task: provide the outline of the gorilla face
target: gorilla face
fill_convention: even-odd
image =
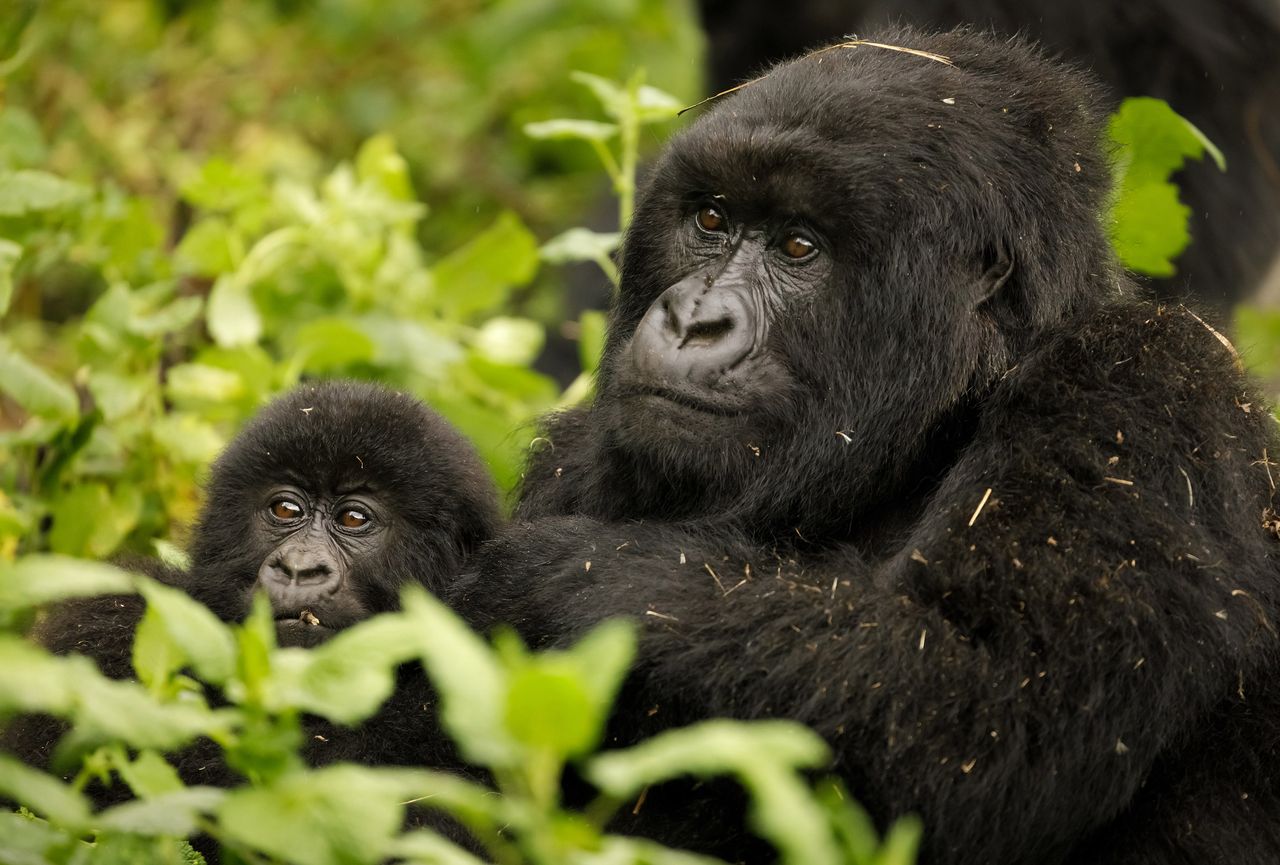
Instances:
[[[1053,82],[1010,89],[1010,71],[984,76],[990,57],[968,56],[958,40],[956,65],[869,48],[835,48],[773,70],[765,87],[746,86],[674,140],[643,195],[628,236],[619,301],[614,311],[595,410],[613,451],[657,512],[670,513],[673,495],[696,511],[748,511],[788,520],[798,508],[778,499],[777,489],[794,490],[796,501],[832,496],[859,503],[891,496],[967,422],[966,407],[1001,375],[1038,326],[1070,313],[1083,268],[1100,275],[1111,271],[1095,216],[1079,206],[1096,206],[1107,184],[1107,167],[1095,159],[1097,129]],[[1059,194],[1072,231],[1058,231],[1042,196],[1046,188]]]
[[[385,560],[389,524],[394,511],[375,490],[366,485],[307,489],[290,484],[270,488],[253,524],[261,549],[270,549],[257,572],[257,585],[266,590],[281,627],[330,629],[344,626],[372,614],[366,599],[352,587],[374,583],[374,575],[361,573],[371,563]]]
[[[489,475],[467,441],[416,399],[368,384],[333,382],[300,387],[263,410],[235,439],[213,467],[207,502],[195,535],[190,593],[228,621],[245,615],[253,593],[261,587],[270,598],[283,644],[306,644],[380,611],[395,609],[401,587],[412,580],[437,593],[456,576],[466,555],[491,534],[497,523],[497,496]]]
[[[697,447],[727,439],[764,439],[761,421],[770,406],[783,403],[796,386],[781,348],[769,342],[775,321],[827,284],[831,257],[820,252],[820,234],[789,219],[750,220],[731,211],[724,195],[712,193],[669,229],[687,260],[679,271],[688,271],[651,302],[622,353],[617,392],[623,422],[656,424],[684,445]]]

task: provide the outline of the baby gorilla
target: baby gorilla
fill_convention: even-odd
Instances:
[[[495,530],[499,520],[496,487],[469,443],[441,418],[413,397],[367,383],[328,382],[301,386],[269,405],[245,427],[213,465],[206,503],[194,534],[191,569],[187,572],[150,561],[124,563],[187,592],[227,622],[243,619],[258,588],[266,590],[277,618],[279,642],[284,645],[311,645],[360,620],[397,607],[401,587],[414,581],[437,593],[459,572],[467,556]],[[342,760],[369,763],[423,764],[432,756],[418,749],[418,730],[430,690],[420,671],[407,665],[400,671],[397,690],[377,714],[353,730],[309,718],[304,756],[313,766]],[[106,676],[132,678],[131,646],[145,603],[131,595],[68,600],[45,613],[32,637],[55,653],[79,653],[92,657]],[[33,765],[47,766],[65,726],[46,716],[20,717],[4,731],[0,745]],[[211,743],[200,742],[173,758],[187,782],[228,786],[240,782]],[[100,807],[128,797],[122,785],[91,790]]]
[[[191,573],[183,588],[228,621],[244,617],[254,590],[265,589],[276,615],[281,644],[310,644],[373,613],[395,609],[402,585],[413,580],[438,593],[459,571],[467,555],[494,531],[498,517],[497,494],[489,475],[468,442],[437,415],[412,397],[365,383],[333,382],[302,386],[278,400],[251,421],[214,464],[205,507],[194,535]]]

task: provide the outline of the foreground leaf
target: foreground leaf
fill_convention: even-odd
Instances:
[[[1187,225],[1191,211],[1179,201],[1177,188],[1169,178],[1189,159],[1201,159],[1207,151],[1221,170],[1226,170],[1225,160],[1220,150],[1198,129],[1162,100],[1143,97],[1126,99],[1110,120],[1108,132],[1118,151],[1115,165],[1116,189],[1109,226],[1112,244],[1122,262],[1135,271],[1156,276],[1170,276],[1176,271],[1173,262],[1191,240]]]

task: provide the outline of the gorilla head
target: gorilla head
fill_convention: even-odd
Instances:
[[[1036,332],[1092,300],[1080,287],[1117,284],[1099,218],[1109,176],[1099,145],[1102,130],[1091,81],[1045,64],[1033,52],[1015,51],[995,58],[962,32],[927,39],[947,60],[868,46],[834,47],[783,66],[728,97],[674,141],[654,172],[628,236],[621,289],[600,379],[599,424],[612,433],[604,454],[613,474],[634,480],[642,507],[664,515],[732,512],[754,521],[822,522],[813,502],[840,500],[839,519],[851,519],[850,506],[920,475],[923,453],[936,454],[964,417],[964,405],[985,391],[1035,339]],[[926,37],[904,32],[886,40],[910,48]]]
[[[302,386],[273,403],[250,422],[215,463],[202,516],[193,536],[191,593],[229,621],[243,615],[252,592],[259,586],[268,592],[285,642],[306,641],[378,612],[395,608],[402,584],[416,580],[435,592],[457,574],[464,557],[492,532],[497,522],[496,494],[490,477],[467,441],[438,416],[410,396],[363,383],[333,382]]]

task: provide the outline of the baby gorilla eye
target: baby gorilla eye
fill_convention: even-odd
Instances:
[[[300,504],[290,499],[284,498],[274,500],[269,507],[271,514],[276,518],[283,521],[291,521],[301,517],[303,513],[303,509]]]
[[[797,260],[805,258],[812,254],[816,249],[814,242],[800,234],[791,234],[784,239],[780,246],[781,251],[788,257]]]
[[[358,529],[363,527],[370,522],[370,518],[368,514],[356,508],[346,508],[338,515],[338,522],[343,528],[352,529]]]
[[[724,232],[725,217],[716,207],[708,205],[701,208],[696,215],[696,222],[699,228],[706,232],[715,233]]]

